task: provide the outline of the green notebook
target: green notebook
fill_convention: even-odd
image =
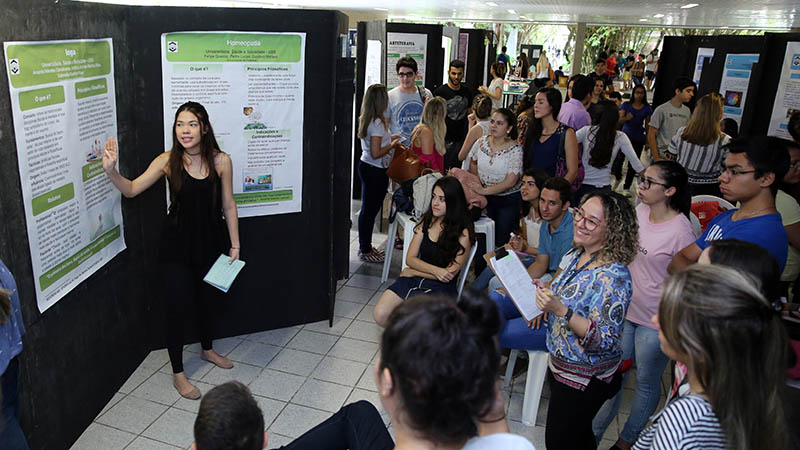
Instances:
[[[229,265],[230,256],[221,254],[205,276],[203,280],[204,281],[226,293],[227,293],[235,279],[246,263],[241,260],[237,260]]]

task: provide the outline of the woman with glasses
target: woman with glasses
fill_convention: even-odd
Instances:
[[[622,364],[621,334],[632,291],[631,275],[627,266],[635,257],[639,248],[637,220],[633,207],[625,197],[612,191],[595,191],[585,196],[581,204],[574,211],[573,249],[562,258],[560,269],[549,288],[537,280],[536,304],[547,317],[546,345],[550,355],[548,375],[551,393],[546,424],[546,446],[548,450],[571,449],[595,449],[597,445],[592,429],[592,419],[605,401],[616,395],[621,386],[622,375],[619,370]]]
[[[673,161],[662,160],[651,164],[639,178],[639,196],[641,202],[636,209],[639,239],[639,251],[629,267],[633,288],[633,293],[622,332],[622,360],[634,359],[636,366],[636,389],[629,416],[613,449],[629,450],[638,437],[658,405],[660,398],[661,376],[669,359],[661,350],[658,337],[658,329],[651,319],[658,311],[661,287],[668,275],[667,267],[675,254],[695,240],[689,219],[691,198],[685,169]],[[606,402],[593,420],[595,438],[600,441],[610,423],[617,415],[622,395],[621,391],[612,399]],[[627,372],[623,377],[623,384],[627,376]]]
[[[717,93],[709,93],[698,100],[694,111],[687,126],[679,128],[672,138],[667,151],[667,158],[676,160],[687,170],[693,195],[713,195],[721,198],[719,177],[720,173],[720,167],[725,158],[726,153],[723,148],[730,140],[729,136],[721,131],[720,123],[723,112],[723,103],[721,95]]]

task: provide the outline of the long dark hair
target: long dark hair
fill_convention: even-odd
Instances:
[[[676,190],[675,194],[670,197],[668,203],[670,208],[684,214],[687,218],[690,217],[691,203],[691,194],[688,183],[688,175],[684,167],[675,161],[665,160],[661,160],[652,163],[652,165],[658,168],[661,176],[664,180],[666,185],[665,189],[673,186]]]
[[[212,183],[216,183],[218,179],[214,161],[216,155],[219,151],[219,146],[214,135],[213,129],[210,123],[208,114],[205,108],[199,103],[190,101],[185,103],[178,108],[176,112],[172,128],[172,135],[173,143],[168,160],[170,193],[173,195],[177,194],[181,189],[183,180],[182,173],[184,166],[184,148],[178,139],[175,132],[178,116],[181,112],[187,111],[195,115],[200,123],[201,129],[201,141],[200,145],[201,149],[202,159],[208,168],[208,178]]]
[[[392,311],[381,339],[380,373],[387,369],[391,375],[394,388],[400,397],[403,416],[411,428],[432,442],[447,445],[462,445],[467,439],[476,435],[478,419],[490,411],[496,394],[495,381],[500,362],[500,353],[496,337],[501,324],[497,307],[486,297],[466,288],[457,304],[452,297],[421,295],[407,300]]]
[[[444,193],[446,208],[445,215],[442,219],[443,229],[437,240],[433,260],[433,264],[439,267],[445,267],[454,262],[459,254],[467,251],[459,242],[460,237],[464,229],[468,230],[470,242],[475,243],[473,222],[468,219],[468,207],[465,195],[460,182],[455,177],[445,176],[436,181],[432,190],[439,187]],[[428,231],[434,219],[432,211],[429,204],[428,210],[423,215],[417,227],[422,226],[423,231]],[[461,268],[462,271],[468,268]]]
[[[524,171],[523,177],[528,176],[534,178],[537,187],[541,193],[545,183],[550,177],[543,169],[537,168],[529,168]],[[528,216],[531,208],[538,205],[538,200],[536,205],[535,205],[528,201],[523,200],[521,203],[521,213],[523,218]]]
[[[631,93],[630,99],[630,103],[633,104],[635,100],[635,96],[637,88],[642,90],[644,95],[643,96],[642,102],[643,106],[649,106],[649,104],[647,98],[647,92],[644,85],[640,84],[636,84],[638,85],[635,85]]]
[[[610,100],[602,100],[597,103],[598,111],[594,118],[593,126],[590,130],[590,138],[591,146],[589,164],[594,167],[601,168],[606,167],[611,161],[617,130],[617,124],[619,121],[619,110],[616,104]]]
[[[516,115],[519,116],[523,113],[532,108],[534,104],[534,97],[530,95],[524,95],[521,99],[517,105],[516,111]]]
[[[525,139],[525,146],[523,150],[523,161],[526,165],[529,160],[529,155],[541,137],[543,128],[542,120],[535,117],[529,117],[527,133]],[[544,94],[551,109],[551,113],[554,120],[557,120],[562,103],[562,96],[560,90],[553,88],[541,88],[536,93],[537,96],[540,92]]]

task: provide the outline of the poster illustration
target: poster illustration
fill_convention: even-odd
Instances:
[[[723,118],[731,118],[735,120],[737,124],[741,126],[741,119],[747,98],[747,93],[753,65],[759,61],[759,54],[727,54],[726,57],[723,74],[720,86],[720,93],[723,98]]]
[[[415,82],[416,86],[425,86],[425,76],[427,35],[423,34],[407,33],[399,33],[389,32],[387,35],[387,52],[386,81],[387,89],[390,90],[399,85],[396,70],[396,64],[398,59],[404,56],[408,56],[414,58],[418,67],[417,76]]]
[[[800,42],[787,42],[786,50],[777,91],[775,97],[768,132],[769,135],[791,140],[792,139],[788,132],[788,118],[796,111],[800,111]]]

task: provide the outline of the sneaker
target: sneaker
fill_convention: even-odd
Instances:
[[[376,253],[382,256],[385,256],[385,252],[382,250],[378,249],[374,247],[372,247],[372,252],[375,253]]]
[[[377,253],[375,251],[371,251],[368,253],[359,253],[359,257],[361,261],[366,262],[377,263],[381,263],[385,261],[385,256]]]

